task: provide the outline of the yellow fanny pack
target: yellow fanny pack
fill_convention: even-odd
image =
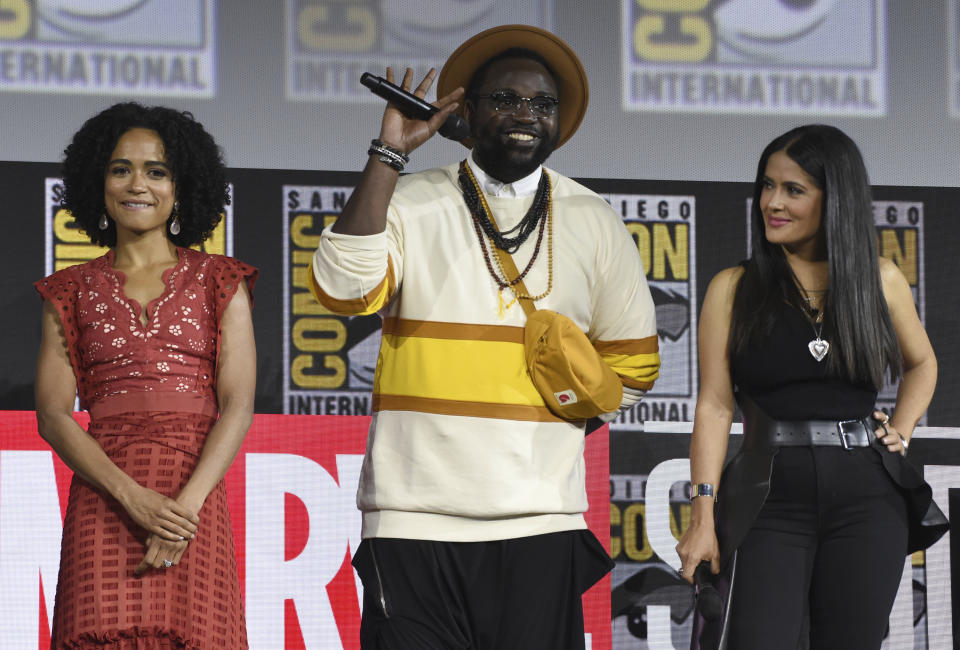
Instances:
[[[583,331],[569,318],[555,311],[536,308],[522,280],[514,284],[517,297],[527,316],[527,322],[524,331],[524,342],[526,366],[533,383],[551,412],[558,417],[568,420],[585,420],[602,414],[617,411],[622,401],[622,384],[617,374],[603,360]],[[516,277],[518,272],[511,256],[498,248],[494,248],[504,270]]]
[[[572,320],[558,312],[542,309],[529,312],[524,332],[524,340],[526,364],[532,381],[548,407],[555,415],[568,420],[588,419],[603,413],[615,412],[619,407],[622,399],[622,385],[618,376],[602,359],[588,338]]]

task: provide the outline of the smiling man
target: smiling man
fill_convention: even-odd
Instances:
[[[654,309],[635,243],[609,205],[589,190],[542,165],[552,152],[573,136],[586,111],[588,93],[585,72],[574,52],[555,35],[533,27],[514,25],[490,29],[466,41],[448,60],[438,80],[438,113],[427,122],[409,119],[389,105],[360,181],[339,219],[323,233],[313,264],[313,292],[326,308],[342,314],[380,313],[385,321],[374,389],[374,413],[358,493],[364,539],[353,560],[365,587],[361,641],[363,649],[563,650],[584,648],[581,594],[610,570],[612,561],[585,525],[584,420],[563,413],[582,393],[536,386],[525,362],[525,327],[534,309],[551,310],[569,318],[590,359],[610,377],[614,394],[605,418],[636,402],[656,379],[659,365]],[[397,179],[410,153],[431,137],[454,109],[469,121],[471,154],[461,162]],[[433,81],[433,70],[414,91],[423,98]],[[410,90],[413,73],[408,70],[401,85]]]

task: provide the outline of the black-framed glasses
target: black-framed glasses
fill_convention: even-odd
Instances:
[[[488,98],[493,102],[495,110],[499,113],[508,115],[516,113],[520,108],[522,103],[526,103],[532,114],[539,118],[546,118],[554,115],[560,100],[548,95],[541,95],[533,97],[523,97],[511,91],[497,91],[487,94],[476,94],[477,98]]]

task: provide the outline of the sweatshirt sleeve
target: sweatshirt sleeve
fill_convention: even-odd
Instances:
[[[366,315],[379,311],[390,301],[399,286],[402,260],[399,220],[392,206],[388,211],[387,229],[382,233],[360,236],[334,233],[329,226],[322,232],[318,248],[314,254],[310,282],[311,291],[319,302],[333,313],[344,315]]]
[[[653,385],[659,374],[660,362],[655,309],[636,244],[618,217],[613,214],[614,220],[607,231],[606,240],[598,256],[597,282],[594,288],[592,318],[589,335],[602,358],[619,376],[624,388],[624,408],[638,401]]]

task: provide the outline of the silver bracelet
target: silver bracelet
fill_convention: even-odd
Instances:
[[[691,484],[690,495],[690,499],[692,500],[697,497],[704,496],[715,497],[714,485],[708,483],[701,483],[697,484]]]
[[[399,172],[402,172],[407,162],[409,162],[409,156],[399,150],[384,143],[378,139],[373,139],[368,150],[368,155],[377,155],[379,161],[384,163]]]
[[[377,155],[379,161],[386,164],[398,172],[402,172],[406,163],[399,155],[388,149],[372,145],[367,152],[368,155]]]

